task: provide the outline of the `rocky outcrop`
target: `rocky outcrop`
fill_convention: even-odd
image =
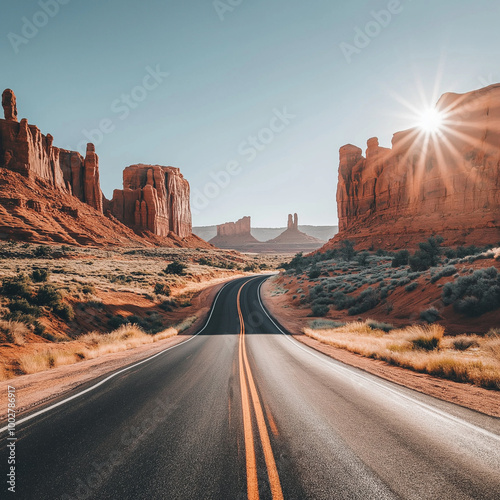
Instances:
[[[260,244],[251,234],[251,218],[248,215],[235,222],[228,222],[217,226],[217,235],[208,242],[220,248],[229,249],[242,249],[247,245]]]
[[[246,236],[250,235],[251,229],[251,218],[248,216],[242,218],[235,222],[230,222],[219,225],[217,225],[217,236]]]
[[[129,238],[131,232],[129,228],[141,235],[147,232],[146,238],[155,244],[181,246],[185,245],[206,246],[199,238],[192,236],[189,183],[182,176],[178,168],[146,165],[134,165],[124,170],[124,189],[116,191],[112,201],[105,200],[100,189],[99,174],[99,160],[93,144],[88,143],[85,158],[77,152],[54,147],[51,134],[43,135],[36,126],[28,124],[26,119],[17,122],[16,96],[8,89],[2,93],[2,103],[5,119],[0,120],[0,170],[4,170],[3,178],[13,183],[18,175],[31,190],[25,197],[8,192],[4,183],[0,203],[9,214],[11,224],[18,224],[7,231],[6,224],[0,225],[4,235],[25,234],[32,241],[37,241],[35,228],[39,228],[40,217],[31,217],[36,213],[48,212],[49,199],[65,199],[54,204],[56,212],[72,218],[67,235],[64,229],[57,229],[56,241],[65,241],[69,243],[104,242],[107,237],[101,235],[93,217],[88,217],[88,210],[93,209],[97,212],[97,217],[102,216],[105,208],[106,216],[100,223],[101,228],[111,227],[125,235],[121,240]],[[94,226],[83,231],[86,235],[88,231],[96,237],[77,235],[78,228],[87,228],[85,220],[75,225],[74,220],[84,216]],[[39,241],[50,241],[50,227],[56,228],[60,225],[54,217],[44,227],[48,227],[47,234]],[[105,230],[109,243],[118,241]],[[37,194],[36,185],[44,191],[44,197]],[[81,204],[70,202],[75,198],[89,209],[82,209]],[[139,237],[132,240],[141,241]],[[20,230],[26,225],[27,229]]]
[[[18,122],[17,116],[17,112],[16,97],[14,93],[11,89],[6,89],[2,94],[2,108],[3,106],[5,120]]]
[[[276,245],[276,251],[284,251],[288,252],[293,251],[312,251],[317,249],[325,242],[298,230],[298,216],[295,212],[295,215],[289,214],[288,219],[287,229],[277,237],[267,242],[265,246]]]
[[[112,200],[110,204],[110,211],[121,222],[139,232],[148,231],[158,236],[167,236],[172,233],[182,237],[190,236],[192,230],[190,205],[189,201],[190,195],[189,183],[185,180],[178,168],[155,165],[146,165],[140,164],[130,166],[125,169],[123,175],[123,189],[114,191]]]
[[[467,244],[497,244],[500,240],[500,84],[462,95],[444,94],[436,106],[446,119],[443,128],[435,134],[427,134],[416,128],[394,134],[391,149],[380,147],[376,138],[369,139],[365,158],[360,149],[352,145],[343,146],[340,150],[339,178],[337,192],[339,223],[339,233],[332,241],[332,245],[344,239],[352,239],[362,246],[396,248],[413,247],[432,233],[443,235],[448,245]]]

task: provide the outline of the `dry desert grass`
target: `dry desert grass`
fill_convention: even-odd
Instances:
[[[415,325],[400,329],[395,329],[388,332],[369,326],[370,321],[364,322],[353,322],[340,327],[323,329],[319,328],[305,328],[303,333],[321,342],[367,357],[382,360],[394,365],[420,372],[465,383],[470,383],[484,388],[500,390],[500,332],[492,329],[487,336],[469,335],[462,335],[458,337],[446,337],[442,326],[436,324],[427,326]]]
[[[103,334],[96,332],[91,332],[80,337],[77,342],[67,342],[56,347],[47,347],[39,352],[20,355],[18,359],[19,369],[25,374],[35,373],[59,366],[70,364],[87,359],[92,359],[107,354],[131,349],[144,344],[152,343],[175,336],[191,326],[196,318],[191,316],[179,324],[154,335],[146,334],[139,326],[127,324],[108,334]],[[4,369],[4,378],[7,374]]]

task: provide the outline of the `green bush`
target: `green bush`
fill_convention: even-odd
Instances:
[[[310,270],[308,274],[309,279],[314,279],[318,278],[321,274],[321,270],[315,265],[313,265]]]
[[[311,315],[315,317],[321,317],[325,316],[328,312],[330,308],[326,305],[322,304],[314,304],[311,309],[312,313]]]
[[[362,251],[356,256],[356,260],[359,265],[363,267],[365,267],[367,266],[369,262],[369,258],[370,254],[368,251]]]
[[[409,284],[405,287],[405,291],[410,292],[415,290],[418,286],[418,281],[417,283],[416,281]]]
[[[154,293],[158,295],[169,296],[171,295],[171,290],[169,286],[165,283],[155,283],[154,288]]]
[[[47,258],[51,256],[52,254],[52,248],[49,246],[44,245],[40,245],[34,250],[33,255],[38,258]]]
[[[424,271],[438,264],[442,250],[441,245],[444,240],[441,236],[432,236],[425,242],[419,244],[419,249],[409,259],[409,263],[412,271]]]
[[[52,285],[42,285],[38,290],[36,294],[35,299],[36,303],[40,306],[45,306],[51,308],[57,307],[62,301],[62,297],[59,291]]]
[[[28,277],[24,274],[20,274],[16,276],[9,278],[5,278],[2,282],[0,293],[7,298],[11,299],[22,298],[29,300],[31,298],[32,290],[30,281]]]
[[[422,337],[424,336],[412,339],[412,343],[413,349],[423,350],[427,351],[431,351],[435,350],[439,348],[440,340],[438,337]]]
[[[370,287],[365,290],[361,292],[359,296],[355,298],[355,302],[348,310],[348,315],[356,315],[361,314],[372,309],[377,306],[380,302],[380,295],[377,291]]]
[[[453,282],[448,283],[443,287],[442,298],[445,305],[453,304],[454,309],[458,312],[473,317],[482,315],[486,312],[494,310],[500,307],[500,276],[495,266],[490,268],[477,270],[471,275],[460,277]]]
[[[178,261],[174,261],[168,265],[165,270],[166,275],[167,274],[180,275],[184,275],[185,273],[186,265]]]
[[[395,254],[394,258],[393,258],[391,266],[395,268],[403,266],[408,265],[410,254],[408,250],[401,250]]]
[[[57,304],[53,309],[54,313],[62,319],[66,321],[70,321],[74,319],[75,314],[73,308],[68,304],[62,303]]]
[[[387,323],[375,321],[373,320],[368,320],[366,324],[372,329],[375,330],[381,330],[387,333],[395,328],[393,325]]]
[[[34,269],[31,274],[31,277],[33,281],[37,283],[45,282],[48,280],[50,272],[46,269]]]
[[[430,324],[436,322],[440,317],[439,311],[434,307],[431,307],[426,310],[420,312],[420,319]]]
[[[447,277],[452,276],[458,271],[454,265],[450,265],[441,269],[435,274],[431,277],[431,283],[435,283],[443,277]]]
[[[42,312],[39,306],[30,304],[26,299],[23,298],[19,299],[11,300],[7,307],[8,307],[11,313],[20,313],[37,317],[41,316]]]

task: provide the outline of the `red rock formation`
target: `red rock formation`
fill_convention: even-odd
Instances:
[[[288,226],[286,230],[277,237],[266,242],[267,247],[275,245],[275,251],[312,251],[317,249],[325,242],[298,230],[298,216],[296,213],[292,216],[290,213],[288,216]]]
[[[189,184],[183,177],[178,168],[155,165],[144,165],[140,164],[127,167],[123,174],[123,190],[115,190],[110,205],[110,211],[116,218],[137,231],[148,231],[159,236],[168,236],[171,232],[183,238],[190,236],[192,230],[190,205],[189,201],[190,191]]]
[[[140,233],[149,232],[145,241],[168,246],[207,246],[203,241],[191,235],[191,217],[189,197],[189,185],[177,168],[142,165],[129,166],[124,173],[124,190],[116,190],[114,199],[110,202],[103,199],[99,181],[98,157],[93,144],[88,143],[85,159],[77,152],[54,147],[51,134],[44,136],[36,126],[28,124],[26,118],[17,123],[16,97],[8,88],[2,95],[2,103],[6,120],[0,120],[0,171],[5,179],[18,182],[15,175],[22,176],[33,191],[23,197],[8,193],[4,185],[0,205],[5,202],[3,209],[9,213],[11,224],[18,224],[9,230],[2,219],[0,223],[4,235],[24,234],[32,241],[36,241],[35,228],[39,227],[39,218],[33,215],[48,209],[49,204],[35,194],[37,184],[46,191],[47,199],[58,199],[62,197],[66,200],[56,204],[56,212],[77,220],[80,216],[90,219],[79,204],[67,201],[76,198],[102,215],[106,203],[107,220],[112,220],[111,227],[124,234],[125,240],[130,236],[130,230],[121,226],[120,221]],[[48,217],[44,227],[52,227],[58,235],[54,241],[101,244],[107,239],[101,235],[97,227],[93,229],[97,239],[87,235],[86,221],[76,224],[71,222],[67,235],[64,229],[58,229],[57,216]],[[39,241],[51,241],[49,231]],[[99,223],[103,228],[109,227],[102,219]],[[115,243],[116,239],[108,234],[108,241]],[[78,235],[78,228],[82,228],[84,235]],[[17,209],[27,211],[21,216]]]
[[[14,93],[11,89],[6,89],[2,94],[2,106],[4,110],[4,114],[5,120],[18,122],[17,115],[16,97]]]
[[[248,215],[235,222],[228,222],[217,226],[217,235],[208,242],[220,248],[229,249],[243,249],[246,245],[261,244],[251,234],[251,218]]]
[[[445,125],[439,133],[427,135],[417,128],[393,134],[392,149],[380,148],[376,137],[369,140],[365,159],[360,148],[350,145],[341,147],[337,197],[339,220],[339,233],[328,246],[349,238],[364,246],[395,248],[413,247],[432,233],[441,234],[449,245],[464,244],[497,244],[500,240],[500,83],[468,94],[444,94],[436,106],[445,115]]]
[[[217,225],[217,236],[231,236],[250,235],[251,227],[251,218],[248,216],[242,218],[235,222],[230,222],[219,225]]]

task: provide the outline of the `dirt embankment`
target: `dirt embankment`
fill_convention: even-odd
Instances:
[[[299,309],[291,305],[289,294],[276,294],[275,283],[270,279],[265,282],[262,287],[262,297],[265,305],[273,316],[290,332],[294,334],[294,338],[314,349],[348,365],[353,366],[406,387],[431,396],[496,417],[500,417],[500,392],[442,379],[427,374],[414,372],[403,368],[391,365],[383,361],[368,358],[328,345],[324,344],[301,333],[310,320],[307,309]]]

